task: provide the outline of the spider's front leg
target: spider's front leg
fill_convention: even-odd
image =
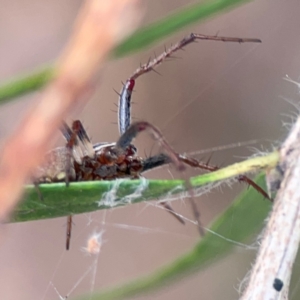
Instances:
[[[67,160],[65,170],[66,168],[66,176],[65,180],[67,187],[71,178],[72,160],[79,164],[83,163],[82,162],[82,158],[86,156],[93,158],[95,154],[94,148],[80,120],[75,120],[72,124],[72,130],[64,121],[60,129],[66,141]],[[79,180],[78,179],[75,173],[75,181]],[[79,143],[80,140],[80,145]]]
[[[227,42],[244,43],[261,43],[261,39],[253,38],[225,37],[216,35],[212,36],[194,33],[192,33],[181,40],[167,49],[158,56],[144,64],[141,65],[126,81],[119,95],[118,116],[119,131],[122,136],[130,126],[131,122],[131,97],[135,84],[135,80],[141,76],[149,72],[154,71],[156,67],[163,63],[167,59],[172,57],[173,54],[196,41],[206,40]],[[209,166],[208,164],[204,164],[193,159],[182,155],[176,155],[174,151],[171,158],[159,155],[144,161],[144,171],[155,167],[161,165],[169,163],[170,159],[174,161],[181,161],[190,166],[208,170],[209,171],[214,171],[219,168]],[[252,186],[267,198],[269,198],[267,194],[258,186],[255,183],[245,176],[241,175],[238,179],[247,183]],[[127,137],[131,134],[126,134]],[[177,156],[177,158],[173,158]]]
[[[87,155],[90,157],[93,157],[95,153],[93,146],[80,120],[77,120],[72,123],[72,130],[64,121],[60,129],[62,133],[66,140],[66,145],[67,157],[65,169],[65,182],[68,187],[70,180],[74,180],[78,179],[74,165],[75,162],[81,165],[82,161],[82,158]],[[66,250],[70,250],[70,245],[72,229],[72,215],[69,215],[67,218],[66,244]],[[83,149],[79,146],[78,138],[81,143],[83,147]],[[73,171],[76,174],[72,175]]]
[[[126,81],[119,95],[118,117],[119,129],[121,136],[116,145],[116,149],[118,149],[122,152],[128,147],[134,137],[140,132],[146,129],[150,129],[154,135],[161,143],[167,153],[166,155],[162,154],[148,158],[142,162],[142,172],[172,162],[174,163],[178,170],[184,170],[184,163],[190,165],[193,161],[189,162],[188,158],[181,156],[174,151],[163,138],[159,131],[152,125],[146,122],[139,122],[131,125],[131,98],[135,83],[135,80],[140,76],[151,71],[168,58],[172,57],[174,53],[197,40],[206,40],[243,43],[246,42],[259,43],[262,41],[258,39],[224,37],[216,36],[210,36],[192,33],[174,45],[167,49],[160,55],[140,66]],[[251,180],[245,177],[238,178],[245,181],[249,184],[251,184]],[[192,202],[195,216],[198,216],[198,212],[195,210],[195,206]],[[197,167],[201,167],[201,163],[198,163]],[[203,229],[199,227],[199,232]]]
[[[163,136],[159,129],[147,122],[143,121],[139,121],[134,123],[123,133],[119,139],[116,144],[116,149],[120,149],[120,151],[125,151],[130,145],[134,138],[140,133],[146,130],[150,131],[156,141],[158,141],[166,152],[168,157],[174,164],[178,171],[182,171],[185,170],[185,167],[178,155],[169,144]]]
[[[119,95],[118,116],[119,131],[121,135],[128,129],[131,123],[131,98],[132,94],[135,84],[135,80],[141,76],[149,72],[154,71],[156,67],[157,67],[169,58],[172,58],[173,54],[196,41],[201,40],[220,41],[224,42],[247,43],[261,43],[261,39],[251,38],[238,38],[234,37],[212,36],[194,33],[192,33],[181,40],[167,49],[165,47],[165,51],[158,56],[151,60],[151,59],[146,63],[141,65],[126,81]]]

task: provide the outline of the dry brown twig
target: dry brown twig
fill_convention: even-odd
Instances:
[[[50,148],[61,121],[75,104],[84,91],[86,91],[94,75],[110,50],[123,38],[134,29],[140,17],[138,6],[139,0],[112,0],[108,1],[92,0],[87,0],[81,9],[74,27],[74,31],[57,64],[55,77],[42,93],[40,100],[21,123],[18,129],[7,141],[3,149],[0,161],[0,220],[4,220],[11,211],[22,194],[24,184],[42,161],[45,154]]]
[[[280,188],[274,201],[274,205],[266,227],[264,231],[258,255],[255,264],[252,269],[249,281],[241,299],[246,300],[254,299],[257,300],[268,300],[272,299],[281,300],[288,299],[289,286],[292,272],[292,268],[298,251],[300,240],[300,141],[300,116],[293,127],[288,137],[280,149],[280,160],[278,166],[268,174],[269,186],[274,189]]]

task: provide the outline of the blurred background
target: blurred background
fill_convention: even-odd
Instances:
[[[299,103],[297,86],[282,80],[287,74],[297,82],[300,74],[300,5],[299,1],[262,0],[253,2],[200,24],[194,25],[145,51],[125,58],[107,62],[101,71],[95,93],[82,111],[74,113],[67,122],[80,118],[94,142],[112,142],[118,140],[117,115],[116,111],[117,96],[114,90],[120,90],[123,82],[142,63],[191,32],[213,35],[262,38],[263,44],[241,44],[203,41],[189,46],[175,55],[177,58],[165,63],[158,69],[159,75],[153,72],[138,79],[134,95],[133,115],[136,120],[145,120],[159,127],[172,146],[180,153],[187,153],[243,141],[258,140],[252,147],[266,151],[283,140],[287,132],[282,122],[290,123],[297,112],[296,108],[283,98]],[[189,250],[196,244],[199,238],[196,227],[191,224],[182,225],[166,212],[148,204],[138,204],[127,207],[86,215],[75,216],[70,251],[65,251],[66,218],[52,220],[2,225],[0,229],[1,235],[0,262],[0,299],[59,299],[50,281],[63,297],[72,291],[70,297],[89,292],[94,278],[94,289],[103,289],[151,272]],[[75,17],[81,4],[78,0],[54,0],[48,1],[26,0],[18,1],[0,0],[0,81],[55,60],[68,38]],[[238,288],[255,256],[254,251],[237,248],[231,255],[206,269],[154,293],[136,298],[141,299],[238,299]],[[197,204],[202,216],[202,222],[207,225],[224,209],[245,186],[237,183],[232,190],[226,187],[197,199]],[[0,111],[0,134],[2,142],[39,98],[38,92],[3,106]],[[180,0],[143,1],[146,11],[143,25],[159,19],[181,6],[195,1]],[[105,229],[103,245],[95,274],[91,272],[72,290],[76,283],[96,259],[86,256],[81,250],[90,235]],[[215,151],[210,161],[214,164],[224,166],[255,154],[255,150],[245,146],[225,151]],[[151,139],[144,135],[135,141],[141,155],[159,152]],[[179,178],[183,176],[172,169],[164,168],[146,174],[146,178]],[[175,210],[188,218],[193,219],[188,202],[180,200],[172,204]],[[293,290],[295,300],[300,292],[296,286]],[[210,151],[198,157],[206,159],[211,155]],[[191,170],[187,175],[198,174],[198,170]],[[101,225],[105,217],[106,225]]]

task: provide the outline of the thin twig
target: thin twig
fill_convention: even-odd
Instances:
[[[256,262],[252,270],[249,283],[241,299],[245,300],[252,299],[259,300],[276,299],[280,300],[284,299],[288,299],[288,292],[293,264],[298,250],[300,239],[300,142],[300,117],[298,119],[280,150],[280,160],[278,165],[272,172],[272,179],[269,175],[269,187],[280,187],[274,202],[275,203],[265,230]],[[283,178],[281,182],[278,180],[279,176]],[[275,172],[278,175],[274,176]]]

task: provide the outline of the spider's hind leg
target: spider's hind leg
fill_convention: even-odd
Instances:
[[[157,155],[146,158],[142,163],[142,168],[143,166],[142,172],[145,172],[158,167],[171,163],[171,159],[166,155],[162,153]],[[167,201],[163,201],[163,202],[158,203],[162,206],[173,216],[177,219],[180,223],[185,224],[185,222],[183,218],[177,213],[174,210],[171,206]]]

